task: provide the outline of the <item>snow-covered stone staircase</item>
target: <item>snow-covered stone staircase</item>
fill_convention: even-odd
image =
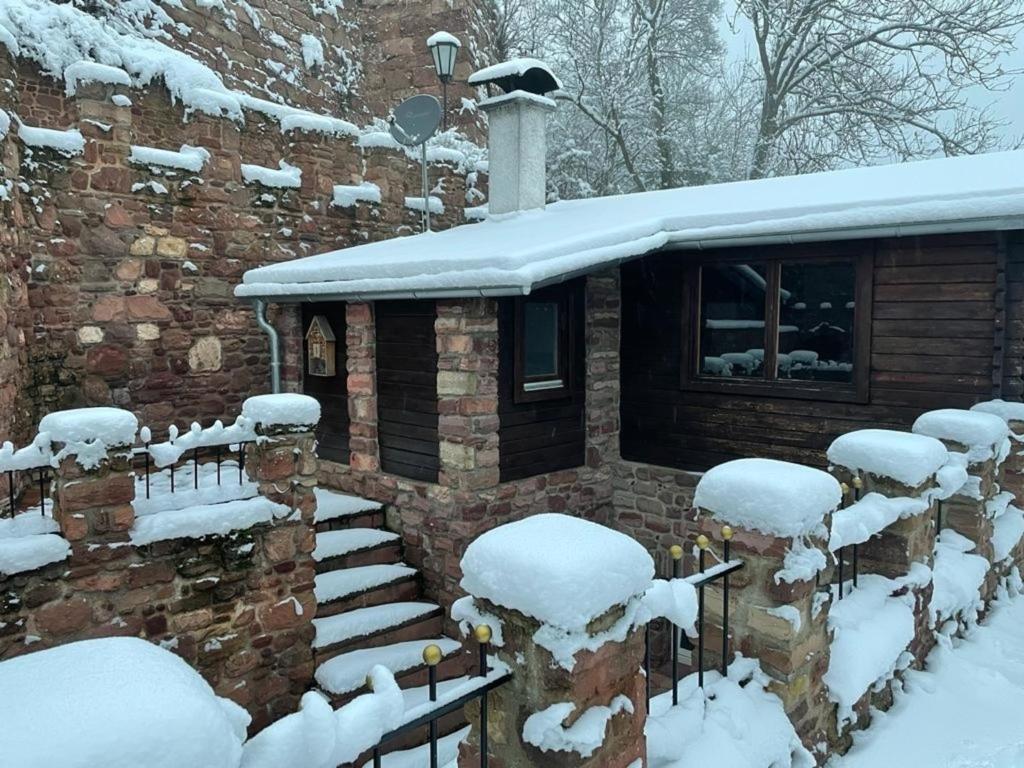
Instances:
[[[445,657],[438,668],[438,680],[453,681],[467,674],[461,642],[443,635],[443,608],[422,599],[420,571],[402,562],[401,537],[384,529],[384,513],[380,503],[323,489],[317,489],[316,546],[313,556],[316,563],[315,595],[318,603],[314,648],[317,686],[330,697],[336,708],[363,692],[367,675],[378,663],[390,669],[402,687],[410,708],[426,699],[427,672],[421,655],[428,644],[437,643]],[[464,724],[459,719],[442,721],[442,734],[454,731]],[[416,742],[404,742],[393,746],[400,747]]]

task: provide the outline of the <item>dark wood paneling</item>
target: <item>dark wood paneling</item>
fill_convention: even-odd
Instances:
[[[680,298],[684,295],[687,254],[659,254],[622,266],[622,454],[627,459],[700,471],[728,460],[748,456],[767,457],[825,466],[825,449],[838,434],[865,427],[908,429],[920,412],[941,407],[967,407],[991,395],[997,271],[995,234],[982,234],[876,241],[875,248],[869,402],[863,404],[693,391],[680,388],[683,317]],[[1024,311],[1007,333],[1006,390],[1022,390],[1020,359],[1012,357],[1014,348],[1024,355]],[[1017,280],[1024,297],[1024,235],[1012,233],[1008,242],[1008,294],[1012,299],[1015,256],[1021,265]],[[1007,311],[1011,318],[1017,306],[1010,301]]]
[[[302,308],[303,330],[303,339],[314,316],[322,315],[328,320],[335,335],[335,375],[331,377],[311,376],[307,374],[307,349],[303,341],[303,392],[317,399],[321,406],[321,419],[316,432],[318,444],[318,455],[326,460],[347,464],[350,458],[349,439],[350,418],[348,408],[347,377],[346,317],[345,302],[326,302],[313,304],[304,304]]]
[[[569,347],[572,358],[570,384],[566,396],[555,400],[515,403],[515,377],[515,299],[499,299],[499,448],[501,481],[509,481],[582,465],[585,460],[585,351],[584,322],[585,302],[584,279],[578,279],[558,288],[571,293],[572,331]]]
[[[378,394],[378,431],[382,470],[419,481],[437,482],[439,463],[437,386],[437,357],[434,325],[436,316],[436,307],[434,301],[388,301],[375,304],[377,384]]]

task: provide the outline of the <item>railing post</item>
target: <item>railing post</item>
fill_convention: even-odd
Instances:
[[[423,653],[423,659],[428,669],[428,690],[430,702],[437,702],[437,667],[443,656],[441,649],[436,645],[432,644],[426,647]],[[429,721],[429,750],[430,768],[438,768],[438,728],[436,718]]]
[[[480,768],[487,768],[489,752],[488,711],[488,693],[485,689],[481,697],[480,704]],[[479,647],[479,676],[485,677],[489,671],[488,658],[488,645],[492,638],[492,630],[487,624],[480,624],[473,631]]]
[[[701,584],[698,591],[698,684],[700,688],[704,688],[704,658],[705,636],[705,585]],[[706,570],[706,551],[710,543],[708,537],[702,534],[697,537],[696,543],[699,551],[698,556],[698,563],[699,573],[703,574]]]
[[[672,650],[671,654],[672,664],[671,676],[672,684],[672,695],[673,705],[678,705],[679,658],[680,630],[675,624],[671,624],[671,636]],[[683,555],[683,548],[679,545],[671,545],[670,552],[672,560],[672,579],[680,578],[680,566]]]
[[[728,675],[729,659],[729,630],[730,574],[726,573],[723,578],[722,637],[722,657],[721,661],[723,677]],[[731,526],[723,526],[721,532],[723,540],[723,558],[725,563],[731,562],[731,541],[733,534]]]

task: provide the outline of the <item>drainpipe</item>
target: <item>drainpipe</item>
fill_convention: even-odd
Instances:
[[[266,333],[269,341],[271,382],[271,391],[276,394],[281,392],[281,375],[280,370],[281,366],[279,336],[275,328],[267,319],[266,315],[267,303],[262,299],[254,299],[253,304],[256,320],[261,329]]]

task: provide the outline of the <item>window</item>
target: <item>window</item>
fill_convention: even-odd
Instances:
[[[565,397],[569,394],[570,370],[569,340],[570,304],[569,294],[560,288],[541,290],[533,295],[516,300],[516,337],[515,402],[527,402]]]
[[[686,335],[687,345],[683,381],[685,387],[852,401],[866,400],[868,383],[872,256],[862,247],[840,246],[806,248],[769,248],[739,252],[721,252],[696,264],[689,272],[687,318],[691,328]]]

